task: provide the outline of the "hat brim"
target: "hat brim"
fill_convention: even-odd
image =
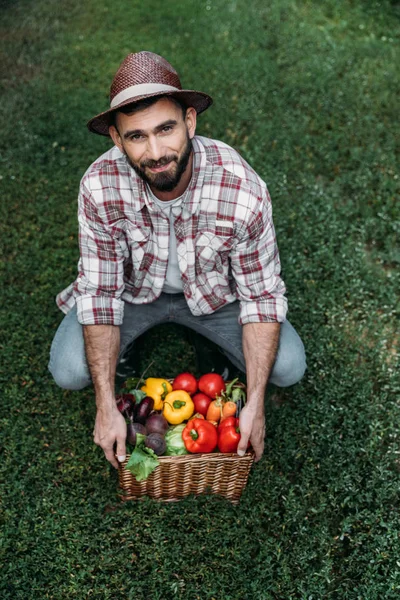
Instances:
[[[198,115],[199,114],[207,109],[211,105],[213,101],[211,97],[204,93],[191,90],[179,90],[171,92],[163,92],[144,95],[134,97],[123,102],[117,106],[101,113],[92,118],[87,124],[88,129],[92,132],[101,135],[109,137],[110,116],[124,106],[135,103],[146,98],[161,96],[169,96],[179,98],[189,107],[194,107]]]

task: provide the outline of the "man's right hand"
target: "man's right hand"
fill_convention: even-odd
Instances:
[[[125,459],[126,453],[126,446],[127,426],[124,418],[115,405],[109,409],[98,408],[97,412],[93,434],[95,443],[103,449],[106,459],[116,468],[118,468],[118,463],[115,456],[114,449],[114,445],[116,442],[116,455],[121,463]]]

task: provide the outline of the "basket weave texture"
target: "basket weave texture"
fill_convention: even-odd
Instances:
[[[124,462],[119,464],[119,484],[122,491],[121,496],[123,500],[137,499],[146,496],[163,501],[176,501],[192,494],[197,495],[209,493],[221,495],[236,505],[239,501],[241,494],[247,483],[249,472],[254,460],[254,451],[249,451],[241,458],[235,453],[208,453],[177,456],[159,456],[160,463],[145,481],[137,482],[135,478],[125,467],[129,459],[129,455]]]

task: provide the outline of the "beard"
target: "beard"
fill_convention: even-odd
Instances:
[[[188,165],[192,148],[192,141],[187,133],[186,138],[186,143],[179,161],[177,155],[166,156],[157,161],[152,160],[144,161],[140,164],[136,164],[132,161],[124,150],[127,161],[137,174],[138,176],[152,187],[159,191],[171,192],[178,184]],[[158,173],[147,173],[145,170],[146,167],[154,168],[164,166],[170,162],[175,162],[176,164],[171,166],[170,170]]]

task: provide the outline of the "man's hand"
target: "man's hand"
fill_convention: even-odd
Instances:
[[[115,405],[111,410],[106,410],[99,408],[97,412],[93,434],[95,444],[99,446],[103,449],[106,459],[116,468],[118,468],[118,463],[115,457],[114,450],[114,445],[116,442],[116,455],[121,462],[125,460],[126,452],[126,446],[127,426],[124,418]]]
[[[258,462],[262,457],[264,449],[265,427],[265,420],[264,407],[262,401],[257,404],[247,404],[240,413],[239,421],[239,425],[241,436],[237,451],[239,455],[243,456],[247,449],[248,443],[250,441],[255,452],[255,462]]]
[[[264,451],[265,422],[264,401],[266,385],[275,360],[279,341],[280,327],[279,323],[257,323],[248,323],[243,326],[243,350],[246,362],[248,399],[246,405],[241,412],[239,423],[241,434],[241,439],[238,446],[238,453],[246,451],[249,439],[256,454],[256,463],[260,460]]]
[[[86,355],[95,390],[96,398],[97,412],[94,430],[94,442],[102,448],[108,461],[117,468],[118,464],[114,454],[114,444],[117,444],[116,453],[121,461],[125,459],[126,451],[125,447],[127,431],[125,420],[117,408],[114,394],[115,371],[120,343],[120,332],[118,326],[108,325],[88,325],[83,327]]]

